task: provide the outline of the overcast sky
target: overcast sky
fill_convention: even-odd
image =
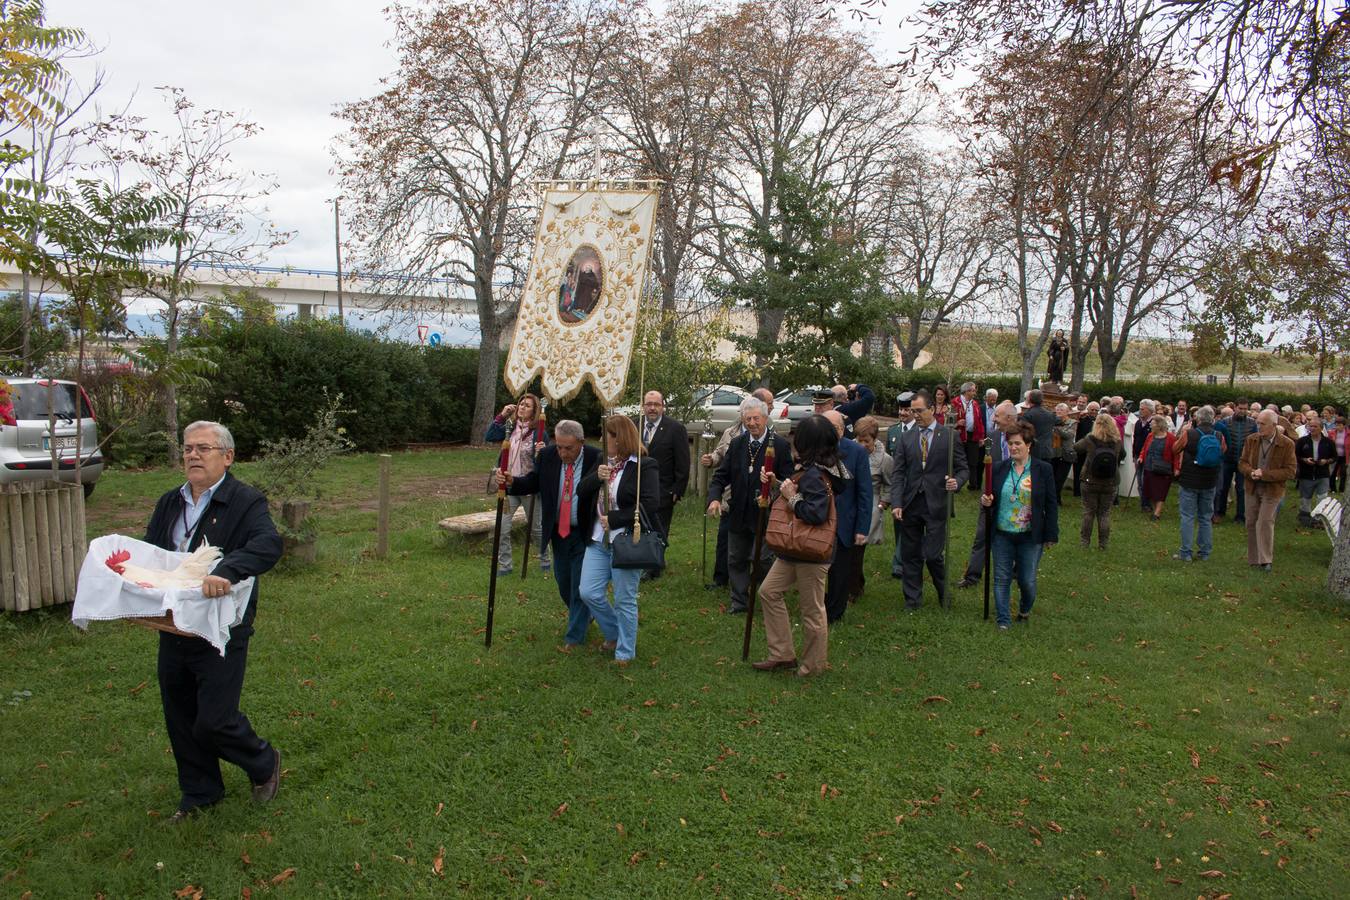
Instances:
[[[330,202],[336,191],[331,147],[342,126],[332,113],[339,104],[373,94],[394,66],[393,31],[383,11],[385,0],[232,0],[228,3],[182,0],[46,0],[49,23],[81,27],[104,52],[90,60],[74,60],[69,67],[82,82],[91,80],[95,66],[105,70],[102,109],[120,109],[132,98],[130,112],[144,117],[150,126],[167,129],[172,125],[169,107],[155,88],[164,84],[181,88],[198,107],[237,111],[261,125],[263,133],[237,147],[234,156],[241,167],[275,175],[280,185],[267,204],[278,229],[295,231],[293,242],[272,252],[269,264],[330,270],[334,267],[333,226]],[[880,11],[881,21],[867,26],[876,36],[881,59],[893,59],[899,43],[900,10],[912,8],[916,0],[891,0]]]

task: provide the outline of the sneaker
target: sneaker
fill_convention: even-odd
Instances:
[[[1006,631],[1010,630],[1010,625],[1006,624],[999,624],[997,627],[999,631]]]
[[[1245,525],[1245,517],[1237,517],[1233,520],[1234,524]]]
[[[962,579],[956,586],[960,589],[964,589],[972,587],[980,583],[977,577],[967,574]]]
[[[1179,561],[1186,562],[1192,562],[1192,556],[1182,554],[1181,552],[1177,552],[1172,555],[1172,559]]]

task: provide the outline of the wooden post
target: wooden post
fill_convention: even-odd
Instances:
[[[73,512],[73,525],[72,532],[75,542],[74,546],[75,556],[73,569],[77,574],[80,570],[88,550],[87,529],[85,515],[85,498],[82,486],[77,485],[70,493]]]
[[[23,535],[28,571],[28,580],[24,595],[20,599],[19,611],[27,611],[40,606],[41,588],[42,582],[37,534],[35,495],[31,489],[22,489],[19,496],[22,509]]]
[[[18,532],[10,527],[9,510],[6,492],[0,488],[0,609],[7,611],[15,611],[15,566],[12,546],[13,536]]]
[[[380,454],[379,465],[379,499],[376,556],[379,560],[388,557],[389,543],[390,490],[391,454]]]
[[[58,504],[62,533],[62,564],[69,597],[73,597],[77,587],[78,572],[75,565],[76,553],[75,547],[83,542],[84,536],[75,534],[74,503],[73,490],[65,490],[59,496]],[[83,488],[76,488],[82,493]]]

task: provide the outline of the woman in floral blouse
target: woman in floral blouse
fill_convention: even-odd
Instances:
[[[1028,422],[1019,422],[1014,430],[1005,434],[1010,457],[994,466],[991,481],[981,499],[982,504],[995,510],[992,548],[993,584],[999,630],[1007,630],[1011,624],[1010,607],[1011,581],[1016,577],[1021,595],[1017,623],[1027,623],[1036,597],[1036,574],[1042,552],[1058,541],[1058,507],[1053,468],[1045,460],[1032,458],[1030,454],[1036,429]]]

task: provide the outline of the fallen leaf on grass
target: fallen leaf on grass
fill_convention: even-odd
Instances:
[[[926,697],[921,701],[921,705],[924,705],[938,702],[947,703],[952,702],[944,696],[938,695],[932,695],[927,697]]]
[[[191,884],[189,884],[174,892],[174,896],[183,900],[200,900],[203,893],[203,889]]]
[[[290,879],[295,875],[297,870],[293,867],[288,867],[280,873],[273,877],[270,881],[273,886],[279,885]]]
[[[646,855],[645,851],[637,851],[630,856],[628,860],[628,866],[636,866]]]
[[[724,788],[719,787],[719,791],[721,798],[724,803],[730,803],[729,797],[727,793]]]
[[[558,819],[568,808],[568,803],[563,801],[553,812],[550,819]]]
[[[445,850],[443,846],[440,846],[437,854],[433,861],[432,868],[434,874],[438,877],[443,877],[444,873],[444,858]]]
[[[976,848],[984,851],[992,857],[996,857],[994,852],[984,841],[980,841],[975,844]]]
[[[1209,878],[1222,878],[1226,876],[1222,871],[1215,869],[1202,871],[1198,873],[1200,877]]]
[[[1174,877],[1169,877],[1165,879],[1166,883],[1174,885],[1178,885],[1182,884],[1182,880]]]
[[[439,801],[435,813],[435,817],[439,817],[444,808],[444,803]]]
[[[129,693],[133,696],[139,694],[147,685],[148,681],[141,681],[136,687],[130,689]]]
[[[1046,823],[1046,827],[1051,831],[1058,834],[1064,831],[1063,827],[1053,820],[1051,820]]]
[[[1201,761],[1200,756],[1194,748],[1188,746],[1187,751],[1189,755],[1191,764],[1193,768],[1199,768]]]
[[[1162,866],[1159,858],[1155,858],[1153,865],[1154,871],[1160,871],[1162,868]]]
[[[251,859],[247,851],[242,851],[240,855],[240,860],[242,864],[246,866],[251,865]]]
[[[251,900],[252,896],[252,889],[248,886],[244,886],[241,890],[241,900]]]
[[[652,707],[656,706],[657,702],[655,699],[649,699],[643,702],[643,707]]]

